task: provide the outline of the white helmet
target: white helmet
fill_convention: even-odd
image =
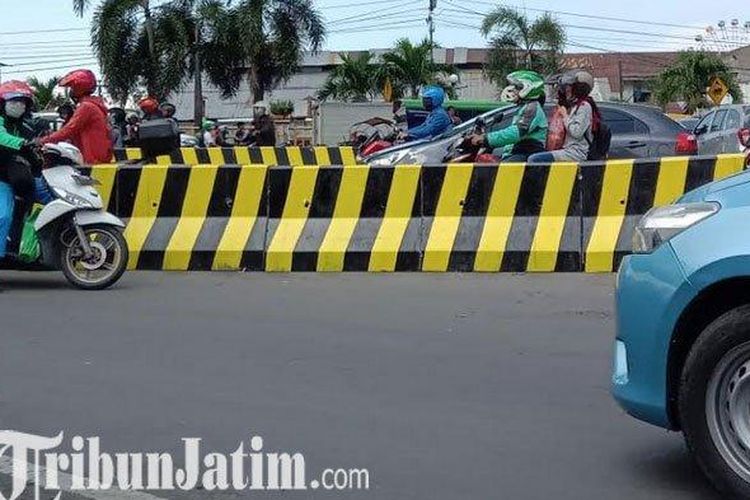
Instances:
[[[253,104],[253,113],[256,115],[264,115],[269,113],[270,111],[268,103],[265,101],[259,101]]]
[[[62,142],[54,144],[50,143],[44,145],[42,149],[44,155],[50,155],[55,157],[56,161],[63,160],[61,163],[72,165],[83,165],[84,161],[80,150],[75,146],[66,142]]]

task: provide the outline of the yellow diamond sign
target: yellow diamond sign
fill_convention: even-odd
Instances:
[[[719,77],[715,77],[711,80],[708,91],[708,95],[715,105],[719,106],[728,93],[729,89],[725,82]]]

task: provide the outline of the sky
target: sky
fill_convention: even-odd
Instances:
[[[435,39],[442,47],[484,47],[487,42],[478,31],[483,14],[501,4],[521,8],[532,19],[550,10],[566,28],[568,37],[567,52],[645,51],[684,49],[696,44],[692,40],[707,27],[725,19],[728,26],[732,19],[738,19],[742,27],[750,18],[750,11],[741,7],[745,2],[734,0],[713,0],[709,3],[692,0],[630,0],[623,2],[600,0],[569,0],[565,3],[540,0],[512,0],[505,2],[486,0],[438,0],[435,15]],[[29,77],[49,78],[78,67],[96,67],[88,42],[90,13],[81,20],[73,13],[71,0],[23,0],[4,10],[0,20],[0,62],[10,66],[2,68],[2,80]],[[357,2],[349,0],[313,0],[327,21],[329,34],[324,49],[329,50],[345,50],[390,47],[397,38],[407,37],[417,42],[427,35],[426,17],[429,0],[364,0]],[[733,48],[740,45],[740,41],[728,41],[723,46]],[[729,33],[716,38],[733,38]],[[750,42],[750,32],[745,39]]]

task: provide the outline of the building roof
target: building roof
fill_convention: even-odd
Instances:
[[[577,68],[589,70],[595,78],[606,78],[610,81],[613,92],[620,92],[620,80],[624,81],[642,80],[651,78],[657,75],[667,66],[675,61],[680,52],[624,52],[622,53],[590,53],[568,54],[563,55],[562,64],[564,68]]]

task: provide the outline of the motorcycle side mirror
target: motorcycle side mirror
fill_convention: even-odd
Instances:
[[[475,133],[483,133],[486,127],[486,124],[483,118],[479,117],[475,119],[475,125],[474,127]]]

